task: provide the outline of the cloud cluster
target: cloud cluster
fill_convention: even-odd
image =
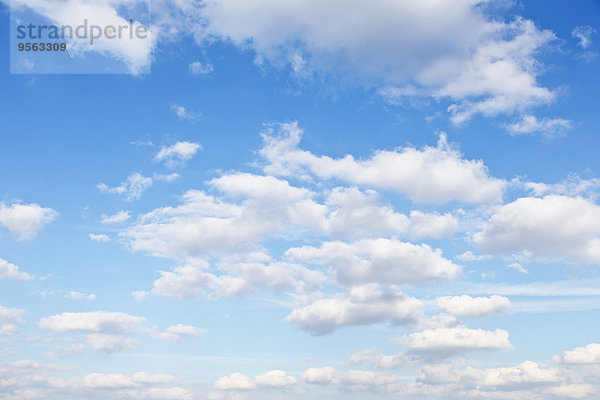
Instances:
[[[10,263],[4,259],[0,258],[0,279],[10,279],[25,280],[29,280],[33,279],[33,276],[27,273],[21,271],[17,265]]]
[[[368,87],[376,87],[386,100],[393,103],[401,103],[405,98],[424,97],[448,100],[451,104],[448,109],[455,123],[461,123],[477,114],[488,116],[518,112],[554,101],[555,93],[537,83],[540,62],[536,59],[541,50],[556,38],[552,32],[539,29],[532,21],[519,17],[505,22],[491,11],[501,1],[442,0],[426,3],[415,0],[399,2],[380,0],[368,4],[357,1],[292,1],[260,0],[249,5],[230,0],[210,0],[200,12],[206,23],[201,28],[200,37],[228,41],[244,49],[250,48],[255,52],[257,62],[290,67],[297,77],[327,75],[347,77]]]
[[[425,146],[422,150],[412,147],[399,148],[395,150],[379,150],[365,160],[356,160],[351,154],[337,159],[326,156],[317,156],[298,147],[303,131],[296,123],[286,123],[273,126],[263,134],[263,145],[259,153],[267,163],[264,168],[265,172],[277,176],[294,176],[308,179],[313,176],[322,180],[337,179],[356,185],[360,185],[383,190],[390,190],[406,196],[416,203],[439,204],[453,202],[474,203],[500,201],[506,182],[489,176],[487,168],[482,161],[464,159],[458,151],[450,146],[445,135],[441,135],[436,147]]]

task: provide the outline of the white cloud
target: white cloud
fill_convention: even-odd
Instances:
[[[301,377],[304,382],[312,384],[325,385],[333,385],[338,386],[345,391],[362,391],[366,390],[375,391],[380,391],[385,390],[386,386],[395,385],[398,381],[398,377],[388,373],[367,371],[363,370],[356,370],[342,371],[332,367],[322,367],[320,368],[310,368],[305,371]]]
[[[218,378],[213,385],[214,389],[229,390],[267,389],[288,389],[296,384],[297,382],[295,378],[286,374],[286,372],[282,370],[271,370],[257,376],[253,379],[241,373],[232,373],[231,375]]]
[[[182,164],[194,157],[198,150],[203,149],[200,144],[192,142],[178,142],[168,147],[162,146],[160,151],[154,156],[154,161],[158,162],[165,161],[167,166],[172,167]]]
[[[97,188],[102,192],[120,195],[124,195],[126,201],[138,200],[146,189],[152,186],[153,180],[149,177],[145,177],[139,173],[135,173],[130,175],[129,175],[126,181],[115,187],[110,187],[103,183],[98,183]]]
[[[569,174],[565,180],[552,184],[537,182],[524,182],[523,186],[525,190],[530,191],[536,196],[544,196],[550,194],[563,195],[571,197],[576,197],[580,196],[592,199],[596,199],[600,193],[600,179],[596,178],[592,178],[586,179],[582,178],[577,174]]]
[[[132,338],[126,337],[119,335],[98,333],[100,334],[89,334],[85,336],[85,343],[72,346],[73,351],[79,351],[87,349],[107,353],[112,353],[135,348],[137,345],[137,341]]]
[[[559,383],[565,380],[561,375],[559,369],[549,367],[530,361],[525,361],[517,366],[500,368],[480,369],[470,367],[460,370],[448,365],[434,365],[422,367],[418,373],[419,381],[431,384],[442,384],[447,385],[451,383],[458,383],[472,387],[481,386],[512,391],[519,387],[529,387],[536,384],[546,384]]]
[[[539,133],[547,138],[550,138],[562,135],[566,131],[573,129],[573,123],[572,121],[559,118],[545,118],[538,120],[534,115],[524,115],[520,121],[505,126],[508,131],[513,135],[526,134]]]
[[[5,307],[0,305],[0,338],[4,336],[13,336],[17,334],[18,330],[17,325],[24,323],[22,316],[26,311],[22,309],[11,308]]]
[[[164,332],[153,332],[152,335],[156,338],[160,340],[172,342],[180,341],[184,337],[190,337],[199,336],[203,334],[206,330],[192,326],[179,324],[167,328]]]
[[[496,295],[488,297],[473,297],[466,295],[449,297],[440,297],[436,299],[436,303],[439,308],[452,315],[459,316],[483,316],[493,314],[502,313],[511,307],[511,303],[508,298]]]
[[[204,62],[198,61],[196,61],[189,64],[189,68],[190,72],[191,73],[195,75],[206,75],[212,73],[214,69],[211,63],[206,61]]]
[[[259,0],[251,5],[230,0],[211,0],[199,11],[206,22],[199,35],[211,40],[218,38],[245,49],[253,48],[258,64],[268,62],[276,66],[290,66],[297,77],[330,75],[341,76],[369,87],[377,87],[389,102],[401,102],[403,97],[424,96],[451,101],[450,111],[454,122],[460,123],[479,113],[488,116],[525,110],[537,105],[551,103],[555,94],[537,83],[540,62],[535,58],[540,50],[556,38],[552,32],[538,29],[532,21],[518,17],[510,21],[504,21],[486,6],[496,2],[465,0],[436,0],[432,3],[413,0],[400,2],[388,1],[369,2],[335,0],[326,2]],[[380,38],[395,38],[385,42]]]
[[[318,300],[306,306],[294,309],[284,320],[316,335],[327,334],[341,327],[355,325],[366,325],[388,321],[393,324],[408,324],[416,322],[422,314],[423,304],[415,298],[407,296],[399,292],[390,292],[386,293],[373,284],[351,287],[349,292],[329,298]]]
[[[583,49],[587,49],[592,43],[592,37],[596,31],[590,26],[578,26],[574,28],[571,34],[573,38],[579,39],[579,44]]]
[[[99,221],[103,224],[119,224],[127,221],[130,217],[130,211],[120,211],[115,214],[111,215],[102,214],[101,221]]]
[[[169,174],[155,174],[153,178],[157,181],[164,182],[172,182],[180,178],[180,175],[177,173],[173,173]]]
[[[96,295],[92,293],[93,294],[87,294],[75,291],[69,291],[64,297],[69,299],[76,300],[88,300],[92,301],[96,299]]]
[[[243,389],[254,389],[256,386],[255,382],[252,379],[245,375],[240,373],[232,373],[231,375],[218,378],[213,385],[214,388],[219,389],[227,390],[236,389],[238,390]]]
[[[53,365],[43,364],[24,360],[20,361],[0,363],[3,379],[3,384],[0,388],[0,397],[7,400],[28,399],[86,399],[97,400],[109,398],[115,398],[133,400],[147,399],[152,400],[191,400],[197,397],[187,389],[172,385],[179,379],[175,376],[164,374],[155,374],[143,371],[130,374],[118,373],[99,373],[93,372],[82,376],[60,377],[54,376],[55,372],[63,368]]]
[[[154,282],[152,293],[156,295],[186,300],[201,297],[207,297],[211,298],[241,295],[255,292],[261,289],[268,289],[280,292],[287,288],[295,287],[299,289],[317,288],[324,279],[322,273],[309,270],[299,265],[280,262],[269,263],[270,257],[257,253],[251,253],[244,259],[239,260],[235,259],[222,261],[218,267],[219,272],[211,271],[210,266],[207,262],[197,260],[169,271],[160,271],[161,277]]]
[[[202,116],[200,112],[193,111],[182,105],[174,104],[170,106],[170,110],[180,119],[193,120],[197,120]],[[182,143],[192,144],[188,142],[184,142]],[[183,142],[178,142],[181,143]]]
[[[46,18],[54,24],[60,26],[68,25],[74,28],[82,24],[86,18],[88,26],[111,27],[125,26],[129,27],[130,21],[122,15],[123,7],[137,7],[140,12],[149,4],[146,0],[98,1],[93,2],[76,0],[63,1],[51,0],[17,0],[10,3],[13,11],[20,10],[25,7]],[[71,38],[67,37],[70,57],[85,57],[90,52],[112,57],[125,65],[128,72],[135,74],[146,72],[149,68],[151,60],[152,44],[152,33],[150,27],[146,25],[147,31],[146,37],[124,34],[119,38],[112,38],[102,37],[94,41],[93,45],[90,45],[89,38],[79,38],[75,35]],[[142,25],[137,19],[133,19],[132,28],[134,32]]]
[[[35,203],[27,204],[14,203],[10,205],[0,202],[0,224],[9,230],[12,235],[18,240],[25,241],[35,238],[44,225],[50,223],[57,217],[58,213],[50,208],[44,208]]]
[[[508,338],[508,332],[504,330],[498,329],[494,331],[490,331],[479,329],[471,329],[464,327],[454,327],[452,328],[442,328],[430,329],[406,335],[398,339],[398,342],[405,346],[408,352],[424,354],[434,357],[445,357],[457,354],[474,351],[485,351],[509,349],[512,348]]]
[[[79,331],[110,334],[123,334],[130,333],[138,329],[146,319],[119,312],[112,312],[96,311],[94,312],[88,312],[72,313],[68,312],[47,317],[40,319],[38,323],[39,327],[42,328],[60,332]]]
[[[89,233],[88,236],[92,241],[102,242],[105,243],[110,241],[110,237],[105,234],[95,234]]]
[[[523,274],[529,274],[529,271],[520,264],[515,262],[508,265],[507,264],[507,268],[513,269]]]
[[[477,255],[473,253],[473,252],[469,250],[455,257],[457,259],[460,261],[467,262],[478,261],[482,261],[490,258],[490,256],[482,255]]]
[[[595,343],[591,343],[584,347],[579,347],[569,351],[565,351],[562,361],[566,364],[600,364],[600,344]]]
[[[0,257],[0,279],[11,279],[26,280],[30,280],[34,278],[33,275],[20,271],[18,266],[8,262]]]
[[[331,190],[327,195],[321,218],[316,227],[331,237],[338,238],[350,238],[376,236],[395,234],[414,239],[421,239],[425,237],[441,238],[450,237],[458,228],[458,219],[451,214],[428,213],[415,210],[411,211],[409,216],[395,212],[391,205],[380,205],[379,196],[374,190],[362,191],[355,187],[338,187]]]
[[[415,202],[439,204],[455,201],[469,203],[493,202],[500,200],[506,183],[502,180],[491,177],[482,161],[464,159],[459,152],[448,144],[445,135],[441,135],[436,147],[425,146],[422,150],[411,147],[399,148],[393,151],[381,150],[374,153],[370,158],[359,160],[350,155],[337,159],[326,156],[318,156],[298,148],[302,133],[296,122],[277,125],[277,130],[271,128],[262,135],[264,144],[259,154],[269,163],[263,167],[265,172],[278,176],[289,176],[307,179],[312,175],[324,180],[333,179],[340,179],[353,184],[370,186],[375,188],[395,191],[408,197]]]
[[[436,279],[448,279],[456,277],[461,273],[461,266],[454,264],[442,256],[441,250],[435,250],[425,244],[417,245],[400,241],[396,239],[379,238],[359,240],[351,243],[337,242],[324,242],[320,248],[309,246],[288,249],[285,254],[289,259],[300,262],[327,265],[336,276],[338,281],[345,285],[361,283],[376,282],[386,284],[399,284],[424,281]]]
[[[485,253],[496,255],[509,255],[521,252],[538,260],[557,261],[572,263],[595,264],[600,263],[600,207],[587,199],[553,195],[549,195],[542,198],[524,197],[498,208],[481,231],[472,236],[474,241]]]

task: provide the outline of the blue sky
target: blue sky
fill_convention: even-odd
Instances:
[[[596,399],[600,390],[599,286],[600,232],[598,129],[600,2],[514,1],[503,0],[359,1],[153,1],[150,43],[100,41],[94,46],[68,39],[69,53],[28,55],[15,50],[14,28],[28,18],[59,25],[73,24],[85,17],[100,25],[131,18],[131,2],[20,0],[0,5],[5,51],[0,53],[0,396],[4,399],[277,399],[284,398],[529,399]]]

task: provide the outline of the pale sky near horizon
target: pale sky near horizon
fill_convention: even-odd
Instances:
[[[186,399],[203,400],[305,399],[594,399],[600,397],[600,127],[599,102],[600,2],[553,0],[326,0],[153,0],[150,42],[99,41],[96,47],[69,41],[70,53],[18,53],[13,30],[29,18],[55,25],[73,24],[84,15],[99,25],[128,20],[142,0],[12,0],[12,9],[0,1],[2,43],[0,89],[0,399]]]

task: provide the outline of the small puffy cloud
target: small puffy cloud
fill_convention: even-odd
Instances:
[[[206,75],[212,73],[214,69],[211,63],[206,61],[207,62],[196,61],[189,64],[189,70],[191,74],[196,75]]]
[[[27,204],[15,203],[8,205],[4,202],[0,202],[0,224],[9,230],[13,237],[21,241],[26,241],[35,238],[44,225],[50,223],[57,217],[58,213],[50,208],[45,208],[35,203]]]
[[[0,305],[0,337],[7,336],[12,336],[17,335],[18,331],[17,325],[24,323],[22,316],[25,312],[25,310],[5,307]]]
[[[366,325],[388,321],[393,324],[408,324],[416,322],[421,317],[423,305],[421,301],[398,292],[392,292],[386,293],[373,284],[351,287],[349,292],[329,298],[318,300],[306,306],[294,309],[284,320],[316,335],[329,334],[340,327],[356,325]]]
[[[183,337],[190,337],[199,336],[203,334],[206,330],[192,326],[179,324],[167,328],[164,332],[157,332],[151,333],[154,337],[160,340],[172,342],[180,341]]]
[[[115,214],[111,215],[102,214],[102,216],[100,222],[103,224],[119,224],[127,221],[130,217],[130,211],[120,211]]]
[[[566,131],[573,129],[573,123],[572,121],[559,118],[545,118],[538,120],[534,115],[524,115],[520,121],[505,126],[508,131],[513,135],[528,134],[538,133],[547,138],[550,138],[562,135]]]
[[[201,118],[202,114],[199,112],[190,110],[190,109],[182,105],[174,104],[170,106],[171,111],[180,119],[190,120],[191,121],[195,121]]]
[[[405,346],[408,352],[428,355],[434,357],[445,357],[457,354],[474,351],[487,351],[508,349],[512,348],[508,338],[508,332],[504,330],[498,329],[494,331],[489,331],[481,329],[471,329],[464,327],[454,327],[452,328],[442,328],[430,329],[406,335],[398,339],[398,342]]]
[[[590,26],[578,26],[574,28],[571,34],[573,38],[579,39],[579,46],[583,48],[583,49],[587,49],[592,43],[592,37],[596,31]]]
[[[9,279],[26,280],[30,280],[34,278],[33,275],[20,271],[19,267],[1,258],[0,259],[0,279]]]
[[[229,390],[269,389],[288,389],[295,385],[297,382],[295,378],[286,374],[286,372],[282,370],[271,370],[257,376],[253,379],[241,373],[232,373],[231,375],[218,378],[213,385],[214,389]]]
[[[126,181],[115,187],[110,187],[103,183],[99,183],[97,187],[101,192],[114,194],[123,195],[126,201],[131,201],[139,199],[145,190],[152,186],[153,182],[152,178],[146,177],[139,173],[129,175]]]
[[[78,331],[111,334],[121,334],[130,333],[138,329],[140,325],[146,320],[143,318],[119,312],[113,312],[95,311],[93,312],[88,312],[72,313],[68,312],[47,317],[40,319],[38,323],[39,327],[42,328],[60,332]]]
[[[194,157],[198,150],[202,149],[201,145],[197,143],[184,141],[185,142],[178,142],[168,147],[162,146],[159,152],[154,156],[154,161],[159,162],[164,161],[168,167],[173,167],[182,164]]]
[[[68,299],[75,300],[87,300],[92,301],[96,299],[96,295],[92,293],[93,294],[85,294],[80,292],[74,291],[69,291],[64,297]]]
[[[460,153],[449,145],[445,135],[441,135],[436,147],[427,146],[422,149],[411,147],[399,148],[395,150],[379,150],[369,158],[357,160],[351,155],[336,159],[326,156],[317,156],[298,147],[303,132],[296,122],[277,125],[278,129],[270,129],[262,135],[264,143],[259,153],[268,162],[264,167],[265,172],[278,176],[289,176],[307,179],[313,175],[323,180],[338,179],[354,184],[394,191],[406,196],[418,203],[440,204],[454,201],[468,203],[494,202],[501,198],[506,184],[503,180],[490,177],[486,166],[479,160],[468,160],[463,158]]]
[[[524,197],[498,208],[480,232],[474,234],[473,241],[487,254],[508,256],[521,252],[537,260],[589,264],[600,264],[600,207],[591,201],[583,198],[554,195],[548,195],[542,198]]]
[[[212,386],[217,389],[229,390],[236,389],[234,390],[254,389],[256,386],[255,382],[249,377],[243,374],[239,373],[232,373],[231,375],[218,378]]]
[[[465,262],[482,261],[490,258],[489,256],[483,255],[477,255],[473,253],[473,252],[469,250],[455,257],[457,260]]]
[[[563,363],[568,364],[600,364],[600,344],[595,343],[591,343],[584,347],[579,347],[569,351],[565,352],[562,358]]]
[[[104,234],[95,234],[89,233],[88,236],[92,241],[100,242],[105,243],[110,241],[110,237],[108,235]]]
[[[473,297],[466,295],[461,296],[447,297],[441,297],[436,299],[436,303],[439,308],[452,315],[457,316],[474,316],[474,317],[500,313],[504,312],[512,306],[508,298],[496,295],[489,297]]]
[[[462,267],[443,257],[440,249],[435,250],[425,244],[417,245],[393,239],[380,238],[359,240],[351,243],[338,242],[327,242],[318,247],[306,246],[288,249],[284,255],[295,261],[329,266],[336,275],[339,282],[345,285],[373,282],[387,284],[400,284],[426,281],[436,279],[448,279],[456,277],[461,273]]]
[[[342,371],[332,367],[322,367],[318,368],[309,368],[302,374],[301,379],[305,382],[310,384],[338,386],[341,390],[354,392],[355,391],[386,391],[385,388],[398,382],[398,376],[388,373],[359,370]]]
[[[155,180],[161,182],[172,182],[178,179],[179,179],[180,175],[177,173],[173,173],[169,174],[155,174],[154,177]]]

